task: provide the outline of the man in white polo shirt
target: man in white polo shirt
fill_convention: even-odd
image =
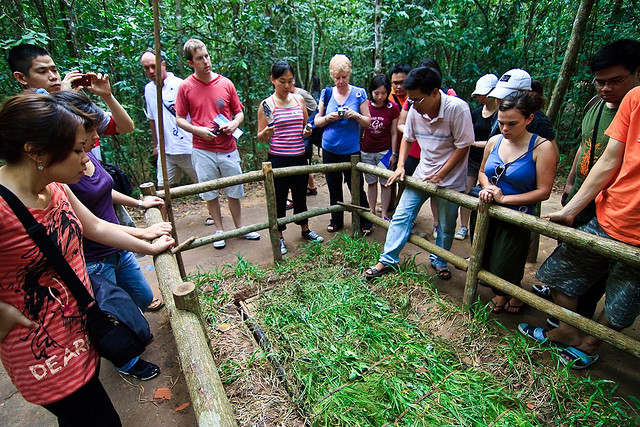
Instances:
[[[175,103],[178,89],[183,80],[166,71],[166,63],[163,58],[161,65],[161,74],[163,82],[162,89],[162,99],[163,129],[168,179],[169,186],[178,184],[183,173],[187,174],[193,182],[198,182],[191,160],[192,144],[192,135],[176,125]],[[156,79],[156,57],[153,50],[147,49],[142,54],[140,60],[146,75],[151,80],[145,87],[144,94],[146,105],[145,110],[150,126],[154,146],[153,153],[158,155],[158,132],[160,132],[158,121]],[[157,173],[158,188],[162,189],[164,185],[162,171],[161,158],[158,156]]]
[[[392,184],[396,179],[404,179],[404,165],[413,140],[417,141],[421,149],[420,162],[412,176],[446,188],[461,192],[465,190],[469,147],[474,143],[474,135],[469,105],[459,98],[447,95],[439,89],[441,85],[441,75],[431,67],[418,67],[410,72],[404,80],[404,87],[412,104],[408,113],[406,125],[399,153],[398,165],[394,173],[388,181],[387,186]],[[373,279],[389,272],[400,262],[399,255],[409,237],[413,222],[425,201],[429,198],[428,194],[407,187],[403,193],[387,233],[384,249],[377,264],[366,270],[365,275],[366,279]],[[439,230],[436,243],[441,248],[449,250],[453,242],[458,209],[457,204],[435,196],[438,209]],[[451,279],[451,273],[445,261],[431,253],[429,259],[439,278],[446,280]]]

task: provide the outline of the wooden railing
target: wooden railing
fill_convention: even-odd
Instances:
[[[640,358],[640,342],[542,298],[494,275],[481,268],[490,217],[496,218],[540,234],[563,241],[580,248],[635,267],[640,267],[640,248],[596,236],[503,207],[481,202],[476,198],[406,176],[404,185],[449,200],[478,213],[469,261],[415,235],[409,237],[410,242],[467,272],[462,305],[469,310],[476,301],[478,278],[491,286],[515,297],[528,304],[620,349]],[[167,306],[181,361],[199,425],[236,426],[232,409],[226,397],[212,357],[197,308],[182,310],[175,306],[194,307],[198,304],[176,304],[176,300],[193,300],[195,289],[188,296],[183,292],[185,287],[180,276],[181,267],[173,254],[168,252],[154,257],[160,289]],[[270,162],[263,163],[262,171],[254,171],[235,176],[170,189],[172,198],[179,198],[234,185],[263,181],[265,190],[267,213],[267,221],[246,226],[237,229],[199,238],[181,246],[180,250],[189,250],[220,240],[238,237],[252,231],[268,229],[274,260],[282,260],[277,231],[277,226],[334,212],[347,211],[352,212],[352,231],[360,230],[360,216],[368,219],[381,228],[388,229],[389,223],[360,207],[359,191],[352,191],[352,203],[319,208],[282,218],[276,218],[274,178],[280,177],[351,170],[352,189],[360,188],[360,173],[365,172],[389,179],[393,172],[359,162],[357,156],[353,156],[350,162],[273,169]],[[161,221],[160,210],[154,208],[147,211],[146,219],[148,226]],[[152,184],[141,185],[143,195],[164,197],[164,191],[156,192]]]

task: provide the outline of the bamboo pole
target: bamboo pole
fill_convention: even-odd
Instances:
[[[350,190],[352,204],[358,206],[361,204],[360,195],[360,189],[362,184],[360,181],[360,173],[356,166],[359,161],[359,155],[352,155],[351,158],[351,192]],[[356,210],[351,210],[352,228],[352,233],[354,236],[358,233],[360,233],[361,227],[360,213]]]
[[[280,251],[280,241],[278,233],[277,213],[276,202],[276,197],[274,179],[274,172],[271,162],[262,162],[262,171],[265,177],[264,184],[266,199],[268,220],[269,228],[268,226],[274,261],[282,261],[282,255]]]
[[[486,241],[490,219],[488,213],[488,203],[482,202],[479,205],[477,218],[474,233],[469,264],[465,281],[463,300],[463,308],[468,309],[472,306],[476,298],[478,281],[477,274],[481,269],[484,253],[484,249]]]
[[[180,362],[190,395],[198,424],[202,427],[237,427],[233,411],[226,395],[208,344],[208,339],[202,327],[200,318],[192,312],[178,309],[174,297],[174,288],[183,284],[175,258],[169,251],[165,252],[154,257],[155,269],[159,285],[168,313],[171,326],[176,342]],[[156,208],[152,208],[146,211],[145,218],[148,226],[162,221],[161,212]]]
[[[163,183],[167,190],[163,196],[166,208],[168,220],[173,225],[171,233],[177,245],[179,241],[175,225],[176,224],[172,208],[172,202],[170,190],[170,185],[167,181],[168,174],[166,161],[166,157],[163,119],[163,107],[162,92],[163,82],[161,68],[162,59],[161,52],[159,14],[159,9],[158,0],[153,0],[154,37],[155,60],[156,72],[156,95],[157,126],[158,132],[156,132],[158,140],[163,178]],[[181,275],[185,277],[184,265],[180,253],[176,257]]]
[[[171,208],[171,196],[169,193],[165,199],[165,205],[168,196],[169,203],[167,211],[169,214],[169,219],[172,225],[172,236],[174,239],[179,248],[183,245],[178,244],[177,227],[173,215]],[[155,184],[151,182],[140,184],[139,188],[144,196],[155,196],[156,194]],[[182,278],[186,276],[183,262],[181,253],[177,252],[175,254],[178,267]]]

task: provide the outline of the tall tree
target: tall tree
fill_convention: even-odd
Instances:
[[[554,123],[560,110],[564,95],[567,89],[576,61],[581,44],[584,37],[585,29],[595,0],[581,0],[573,25],[571,35],[557,81],[551,97],[549,106],[547,110],[547,117]]]

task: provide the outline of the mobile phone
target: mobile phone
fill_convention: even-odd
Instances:
[[[76,87],[80,86],[87,87],[91,86],[91,76],[90,76],[86,74],[82,74],[78,79],[73,82],[73,86]]]
[[[273,127],[274,126],[274,122],[271,122],[267,124],[267,127]]]

